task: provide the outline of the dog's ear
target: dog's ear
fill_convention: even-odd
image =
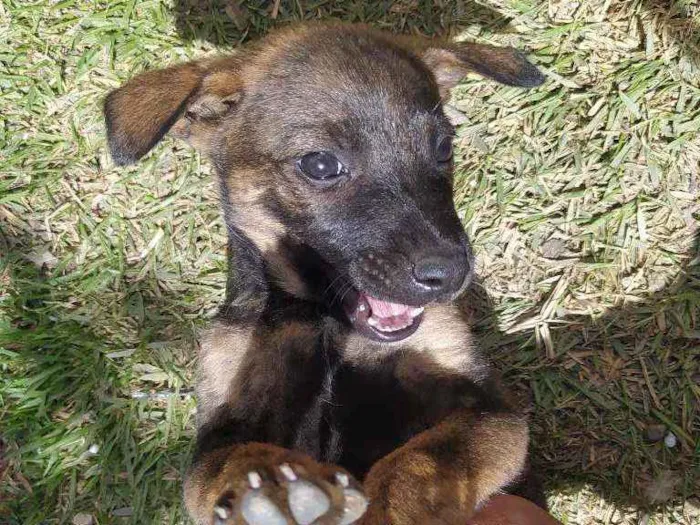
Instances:
[[[530,63],[520,51],[509,47],[497,47],[485,44],[463,42],[436,46],[429,45],[420,52],[421,58],[433,73],[439,86],[442,95],[446,96],[453,87],[469,73],[473,72],[492,79],[506,85],[530,88],[540,85],[544,82],[545,77],[535,66]]]
[[[135,77],[105,97],[104,110],[109,148],[114,161],[119,165],[132,164],[147,153],[170,131],[177,136],[199,145],[198,139],[209,130],[218,119],[232,110],[241,95],[241,84],[235,63],[229,58],[180,64],[166,69],[147,72]]]

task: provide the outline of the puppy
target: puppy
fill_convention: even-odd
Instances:
[[[472,276],[472,252],[452,202],[452,129],[440,103],[466,74],[473,71],[507,85],[531,87],[541,84],[544,77],[516,50],[471,43],[454,44],[397,37],[363,26],[321,23],[282,30],[232,56],[189,62],[138,76],[107,96],[104,108],[110,152],[118,165],[131,164],[144,155],[169,131],[193,144],[211,160],[220,178],[230,266],[226,301],[216,322],[202,339],[198,378],[197,449],[184,489],[187,510],[198,524],[393,524],[464,523],[478,506],[518,478],[526,461],[529,432],[524,417],[509,408],[471,337],[468,324],[454,303]]]

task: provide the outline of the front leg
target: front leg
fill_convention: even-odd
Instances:
[[[417,525],[431,523],[462,525],[486,500],[518,477],[525,463],[528,444],[528,428],[524,419],[508,412],[484,413],[464,410],[456,412],[436,426],[417,435],[404,445],[376,463],[367,475],[364,485],[365,491],[370,500],[370,506],[361,523],[365,525]]]
[[[199,365],[197,450],[185,483],[185,502],[190,515],[198,525],[335,525],[351,523],[361,516],[367,504],[359,486],[346,471],[338,467],[318,462],[303,452],[284,447],[294,447],[296,435],[308,403],[309,393],[317,390],[321,375],[314,356],[314,333],[302,325],[289,323],[276,330],[272,327],[261,331],[265,336],[257,336],[254,328],[217,321],[202,339]]]

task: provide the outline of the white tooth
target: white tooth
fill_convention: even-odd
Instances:
[[[416,308],[412,308],[410,311],[410,315],[412,316],[416,316],[418,315],[424,311],[424,307],[418,307]]]
[[[373,327],[378,327],[379,323],[379,322],[376,318],[372,317],[369,317],[367,320],[368,324]]]
[[[412,318],[401,323],[400,329],[403,329],[408,327],[413,324],[413,322]]]
[[[358,308],[359,311],[362,312],[366,311],[367,307],[367,305],[363,303],[361,303]]]

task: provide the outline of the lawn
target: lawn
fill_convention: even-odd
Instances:
[[[553,512],[566,524],[700,524],[700,8],[697,0],[549,0],[484,0],[483,4],[444,0],[360,1],[62,0],[2,0],[0,7],[0,475],[0,524],[184,523],[180,483],[192,449],[194,401],[191,394],[197,335],[222,298],[225,276],[225,235],[210,167],[186,145],[167,139],[135,167],[116,169],[106,152],[100,102],[106,93],[139,71],[228,49],[291,20],[335,17],[423,35],[446,31],[475,40],[524,48],[548,76],[545,86],[531,91],[502,87],[476,77],[467,79],[450,100],[450,113],[458,123],[456,202],[479,259],[475,326],[484,347],[531,413],[535,465],[545,479]]]

